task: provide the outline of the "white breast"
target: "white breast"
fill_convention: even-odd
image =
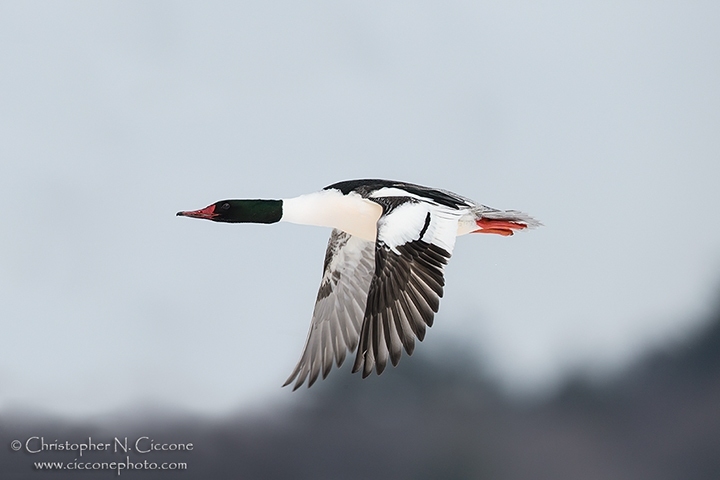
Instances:
[[[289,199],[283,199],[283,214],[281,221],[299,224],[330,227],[335,228],[368,241],[375,241],[377,232],[377,222],[382,213],[382,207],[374,202],[363,198],[359,194],[352,193],[345,195],[336,190],[324,190],[324,191],[312,193]]]

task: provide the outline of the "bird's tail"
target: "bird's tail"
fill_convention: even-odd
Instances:
[[[536,228],[543,224],[526,213],[515,210],[499,210],[484,206],[480,206],[472,212],[475,214],[475,223],[478,228],[470,233],[491,233],[506,236],[514,235],[513,231]]]

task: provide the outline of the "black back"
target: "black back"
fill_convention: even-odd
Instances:
[[[382,188],[396,188],[404,190],[412,194],[429,199],[441,205],[456,209],[468,206],[472,204],[469,200],[451,192],[446,191],[409,183],[378,179],[362,179],[339,182],[325,187],[324,190],[335,189],[340,191],[345,195],[354,192],[367,199],[373,192]]]

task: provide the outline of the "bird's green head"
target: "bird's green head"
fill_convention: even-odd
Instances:
[[[282,217],[282,200],[264,200],[256,199],[254,200],[225,200],[219,201],[203,209],[192,211],[181,211],[176,214],[179,216],[207,219],[218,222],[239,223],[266,223],[266,224],[278,222]]]

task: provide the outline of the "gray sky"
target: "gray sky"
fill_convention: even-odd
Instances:
[[[465,2],[113,2],[3,2],[0,6],[0,216],[0,409],[29,408],[79,416],[151,402],[210,414],[294,397],[280,386],[299,358],[310,319],[329,230],[291,225],[223,225],[174,217],[177,210],[200,208],[222,198],[282,198],[313,191],[340,180],[368,177],[397,179],[448,189],[492,206],[525,210],[545,223],[545,228],[510,238],[474,236],[460,238],[446,274],[447,288],[436,323],[420,347],[430,349],[443,338],[459,338],[476,347],[488,372],[516,392],[539,392],[551,387],[569,371],[612,372],[652,346],[670,344],[696,331],[720,284],[720,224],[716,221],[720,179],[720,5],[716,2]]]

